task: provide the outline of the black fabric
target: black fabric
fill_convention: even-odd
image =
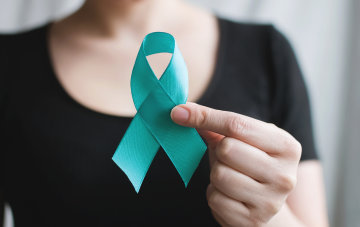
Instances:
[[[46,40],[48,25],[22,34],[0,36],[0,124],[1,186],[6,200],[12,207],[16,227],[31,226],[219,226],[210,214],[205,194],[209,181],[209,172],[208,156],[206,153],[186,190],[179,175],[164,151],[160,149],[153,162],[138,195],[134,190],[130,182],[120,168],[115,165],[111,158],[132,118],[111,116],[93,111],[82,106],[71,98],[62,88],[56,78],[49,58]],[[221,36],[216,68],[211,84],[198,103],[212,108],[236,112],[267,122],[271,122],[286,130],[301,142],[303,149],[302,160],[317,159],[314,147],[308,97],[302,76],[292,50],[286,39],[272,25],[253,25],[236,23],[220,19]]]

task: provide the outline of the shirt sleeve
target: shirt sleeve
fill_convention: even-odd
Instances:
[[[290,133],[290,134],[302,144],[302,152],[301,161],[314,159],[318,159],[315,147],[313,135],[313,129],[310,111],[310,107],[308,94],[304,80],[299,65],[292,48],[288,41],[280,32],[273,28],[271,33],[271,44],[273,59],[274,73],[274,77],[272,81],[272,101],[271,110],[273,122],[279,127]]]
[[[5,53],[4,36],[0,34],[0,189],[2,188],[3,184],[3,173],[4,175],[3,168],[3,163],[4,157],[3,159],[4,152],[2,139],[4,138],[3,126],[4,122],[5,106],[5,90],[6,86],[5,75],[6,74],[5,69]]]

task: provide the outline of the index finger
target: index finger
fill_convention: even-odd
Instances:
[[[175,106],[170,114],[174,122],[184,126],[208,130],[229,137],[233,137],[258,148],[268,153],[278,153],[283,151],[292,150],[299,146],[297,141],[289,134],[283,130],[273,125],[239,114],[231,112],[218,110],[192,103],[189,103]]]

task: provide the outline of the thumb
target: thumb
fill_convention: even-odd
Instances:
[[[215,162],[216,158],[215,150],[218,144],[224,137],[223,135],[203,129],[197,129],[198,133],[205,139],[208,144],[209,152],[210,168],[214,162]],[[190,114],[188,110],[179,106],[175,106],[177,107],[174,107],[171,113],[171,117],[174,121],[175,122],[184,122],[188,120]],[[192,103],[187,103],[190,104]]]
[[[185,124],[188,120],[189,122],[190,114],[189,109],[183,107],[183,105],[178,105],[173,108],[171,112],[171,117],[174,122],[180,125],[191,127],[191,126]],[[209,131],[205,129],[199,128],[197,128],[197,130],[202,137],[207,141],[210,147],[215,149],[217,145],[217,144],[224,136],[221,135],[217,133]],[[198,106],[194,103],[186,103],[189,105],[194,105]]]

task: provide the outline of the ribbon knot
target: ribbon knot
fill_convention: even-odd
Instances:
[[[131,90],[133,101],[137,110],[137,113],[131,123],[120,143],[112,159],[122,169],[138,193],[149,167],[161,145],[179,173],[184,182],[186,187],[198,165],[207,147],[195,129],[178,125],[172,121],[170,114],[173,107],[177,105],[186,103],[188,92],[188,76],[187,67],[173,36],[167,33],[159,32],[149,34],[144,38],[136,59],[131,76]],[[147,60],[146,56],[163,52],[172,54],[171,60],[159,81],[153,72]]]

